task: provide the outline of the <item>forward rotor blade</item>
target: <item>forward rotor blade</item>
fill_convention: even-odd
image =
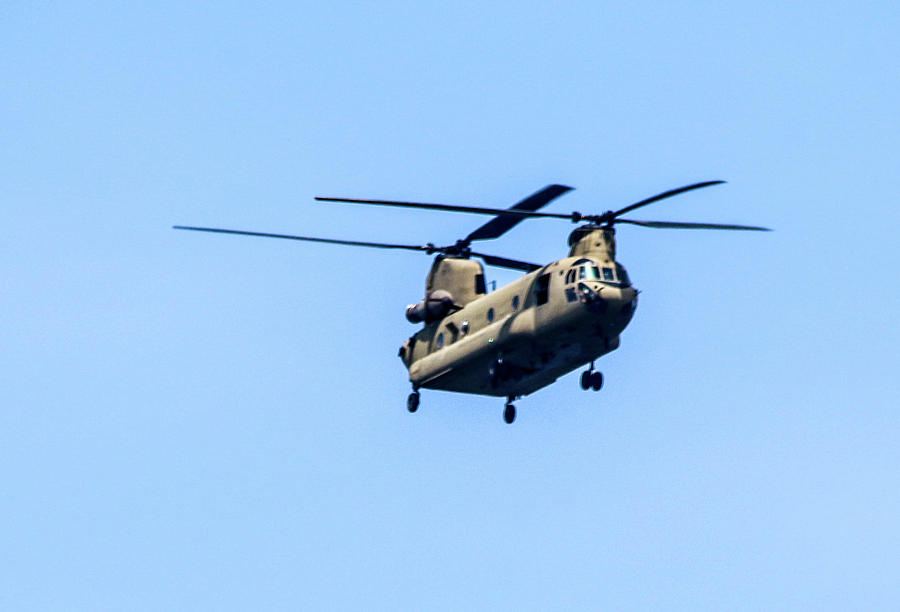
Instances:
[[[572,214],[545,213],[516,209],[503,209],[484,207],[467,206],[427,203],[380,200],[368,200],[345,198],[321,197],[314,197],[318,201],[340,203],[350,203],[414,208],[478,214],[525,218],[536,217],[545,217],[571,220]]]
[[[478,240],[496,239],[527,218],[525,216],[499,215],[497,217],[489,221],[468,235],[464,240],[468,243]],[[538,191],[506,210],[535,211],[547,205],[548,203],[571,190],[571,187],[557,184],[552,184]]]
[[[623,223],[653,228],[690,229],[736,230],[763,231],[773,231],[769,228],[754,226],[739,225],[727,224],[703,223],[672,222],[660,221],[642,221],[627,219],[616,219],[615,223]]]
[[[265,237],[335,244],[376,248],[391,249],[400,249],[418,251],[428,251],[430,247],[417,245],[408,245],[341,240],[278,234],[246,231],[225,229],[187,226],[173,226],[174,229],[198,231],[217,233]]]
[[[535,264],[507,258],[472,252],[471,255],[482,259],[489,265],[530,272],[541,268],[542,266]]]
[[[690,191],[715,185],[725,183],[725,181],[719,180],[696,183],[667,191],[666,191],[633,204],[613,213],[613,217],[617,217],[621,215],[636,209],[661,200]]]

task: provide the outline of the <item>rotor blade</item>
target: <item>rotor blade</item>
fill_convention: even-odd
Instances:
[[[377,205],[415,208],[491,215],[526,218],[533,217],[545,217],[571,220],[572,214],[544,213],[524,210],[452,205],[443,204],[377,200],[368,200],[345,198],[321,197],[316,196],[315,200],[324,202],[347,203]]]
[[[198,231],[217,233],[232,234],[265,237],[334,244],[389,249],[401,249],[419,251],[428,251],[430,247],[417,245],[408,245],[341,240],[299,236],[278,234],[246,231],[225,229],[200,227],[184,226],[173,226],[174,229]]]
[[[407,245],[340,240],[289,235],[214,228],[187,226],[173,226],[173,229],[229,234],[276,238],[305,241],[344,245],[392,249],[401,249],[417,251],[440,252],[442,249],[431,246]],[[486,264],[529,272],[541,268],[539,265],[512,259],[479,253],[471,253],[471,255],[482,258]]]
[[[468,235],[464,240],[468,243],[477,240],[484,240],[498,238],[525,219],[526,217],[506,215],[498,215],[497,217],[489,221]],[[547,205],[548,203],[573,189],[563,185],[554,184],[548,186],[524,199],[506,210],[535,211]]]
[[[614,223],[625,223],[644,227],[659,228],[684,229],[702,229],[727,230],[773,231],[769,228],[754,226],[739,225],[727,224],[701,223],[674,222],[658,221],[642,221],[627,219],[616,219]]]
[[[483,259],[486,264],[529,272],[542,268],[542,266],[535,264],[507,258],[472,252],[471,255]]]
[[[697,183],[670,190],[640,201],[615,212],[612,217],[616,217],[636,209],[661,200],[693,190],[724,183],[726,181],[718,180]]]

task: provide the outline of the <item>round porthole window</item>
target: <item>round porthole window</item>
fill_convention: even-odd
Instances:
[[[442,348],[444,342],[444,338],[443,333],[439,333],[436,340],[436,345],[438,349]]]
[[[494,321],[494,309],[490,308],[487,313],[487,321],[490,323]]]
[[[520,299],[518,295],[517,295],[513,297],[512,302],[512,308],[514,311],[518,310],[520,302]]]

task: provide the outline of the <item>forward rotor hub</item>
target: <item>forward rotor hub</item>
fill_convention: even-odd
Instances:
[[[430,255],[437,253],[444,255],[456,257],[467,258],[471,256],[472,252],[467,241],[463,240],[458,240],[455,244],[446,246],[437,246],[432,243],[427,243],[425,246],[425,252]]]

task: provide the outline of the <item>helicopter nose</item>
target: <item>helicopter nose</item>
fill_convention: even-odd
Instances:
[[[578,293],[579,301],[586,306],[588,310],[599,315],[612,316],[622,315],[629,320],[636,308],[638,291],[632,287],[623,287],[619,288],[607,286],[595,288],[581,281],[578,285]]]
[[[608,309],[609,301],[600,295],[600,293],[584,282],[579,282],[577,286],[579,301],[587,307],[591,311],[598,313],[603,313]]]

